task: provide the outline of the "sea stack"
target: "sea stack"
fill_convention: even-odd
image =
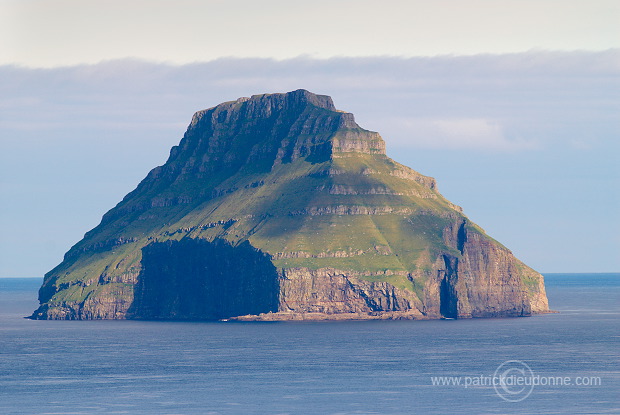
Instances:
[[[337,110],[330,97],[299,90],[287,93],[257,95],[228,102],[196,113],[179,145],[172,148],[167,163],[156,168],[66,254],[62,263],[46,274],[39,295],[40,306],[30,318],[37,319],[314,320],[331,319],[417,319],[527,316],[549,310],[542,276],[514,257],[511,251],[493,239],[438,192],[435,180],[387,158],[382,137],[357,125],[352,114]]]

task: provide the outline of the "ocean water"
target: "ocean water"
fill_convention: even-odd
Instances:
[[[0,279],[0,414],[429,414],[620,414],[620,274],[547,274],[546,285],[551,307],[560,313],[523,318],[425,321],[402,321],[239,323],[108,321],[32,321],[22,318],[34,311],[39,279]],[[505,366],[497,373],[524,373],[525,368],[547,383],[534,386],[493,387],[480,379],[491,378],[501,364]],[[452,377],[470,384],[437,384],[440,377]]]

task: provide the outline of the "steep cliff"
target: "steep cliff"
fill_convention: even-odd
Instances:
[[[410,318],[525,316],[548,309],[542,276],[516,259],[508,249],[489,237],[437,191],[435,181],[386,157],[385,144],[379,134],[359,128],[352,114],[336,110],[330,98],[300,90],[288,93],[259,95],[225,103],[195,114],[180,144],[172,148],[168,162],[156,168],[66,254],[63,262],[46,275],[39,297],[41,305],[31,316],[38,319],[273,319]]]

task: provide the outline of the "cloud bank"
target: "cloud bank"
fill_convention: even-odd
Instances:
[[[80,128],[119,130],[166,129],[172,133],[187,122],[194,111],[242,96],[268,92],[281,92],[302,88],[332,96],[338,108],[355,113],[362,126],[382,132],[387,141],[414,148],[473,149],[495,151],[521,151],[573,143],[582,147],[606,140],[617,124],[620,50],[604,52],[534,52],[506,55],[484,55],[465,57],[409,58],[338,58],[322,60],[299,58],[282,61],[267,59],[220,59],[212,62],[175,66],[132,60],[109,61],[98,64],[52,69],[30,69],[8,66],[0,67],[0,107],[2,111],[0,126],[6,132],[13,130],[49,131]]]
[[[31,69],[14,66],[0,66],[0,220],[0,225],[8,237],[0,238],[0,276],[40,276],[59,262],[63,253],[144,177],[149,169],[166,161],[170,147],[178,143],[194,112],[238,97],[269,92],[283,92],[301,88],[332,96],[338,108],[354,113],[360,126],[382,133],[390,156],[438,179],[443,193],[522,258],[545,271],[611,270],[618,245],[620,203],[612,190],[620,184],[617,157],[620,152],[620,50],[602,52],[533,52],[505,55],[449,56],[430,58],[336,58],[320,60],[301,57],[282,61],[267,59],[227,59],[177,66],[134,60],[121,60],[52,69]],[[533,238],[522,231],[526,226],[546,230]],[[566,258],[571,249],[581,253]]]

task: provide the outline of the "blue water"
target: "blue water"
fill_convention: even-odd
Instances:
[[[508,414],[527,413],[550,414],[601,414],[620,413],[620,274],[547,274],[546,284],[551,307],[561,313],[526,318],[435,321],[391,321],[288,323],[201,323],[120,321],[32,321],[21,318],[34,310],[39,279],[0,279],[0,414],[255,414]],[[492,375],[499,365],[508,360],[522,360],[539,376],[600,378],[600,386],[536,386],[528,397],[519,402],[507,402],[499,397],[492,386],[433,386],[431,377]]]

